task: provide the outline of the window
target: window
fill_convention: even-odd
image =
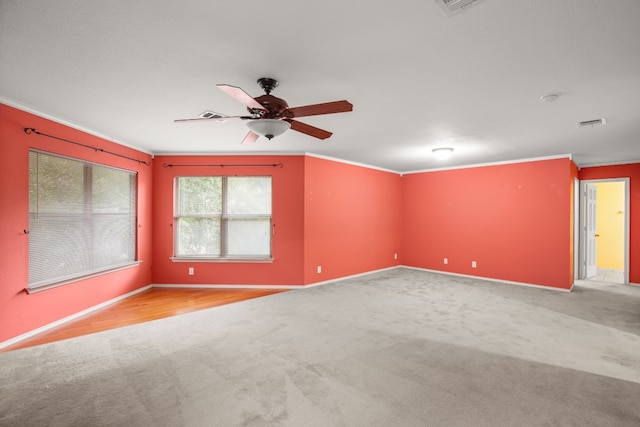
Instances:
[[[248,259],[263,260],[271,258],[271,222],[272,194],[271,177],[265,176],[226,177],[216,176],[201,176],[197,177],[176,177],[176,191],[174,227],[174,244],[175,260],[196,258],[229,260],[238,259]]]
[[[43,289],[135,263],[136,231],[135,198],[136,177],[134,173],[31,150],[30,155],[29,188],[29,290]]]

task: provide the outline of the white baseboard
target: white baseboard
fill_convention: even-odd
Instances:
[[[484,277],[464,274],[435,270],[416,267],[406,266],[401,266],[403,267],[416,270],[442,274],[454,276],[463,277],[486,281],[502,283],[520,286],[529,287],[547,290],[565,292],[570,292],[573,287],[573,283],[571,288],[567,289],[523,282],[520,282]]]
[[[304,289],[336,282],[343,280],[354,278],[367,275],[398,268],[403,266],[395,266],[382,269],[369,271],[348,276],[341,277],[320,282],[317,282],[306,285],[248,285],[242,284],[152,284],[151,287],[158,288],[181,288],[186,289],[190,288],[201,289],[264,289],[285,290]]]
[[[282,290],[301,289],[305,287],[302,285],[255,285],[233,284],[152,284],[151,287],[156,288],[186,289],[255,289],[259,290],[262,289],[266,290],[270,289],[277,290]]]
[[[39,334],[77,319],[81,317],[106,307],[136,294],[142,292],[151,288],[151,284],[128,293],[88,308],[79,312],[33,330],[3,342],[0,342],[0,349],[10,346]]]
[[[309,288],[328,284],[338,282],[344,280],[365,276],[372,274],[388,271],[403,267],[403,266],[399,265],[397,266],[389,267],[381,269],[369,271],[368,272],[360,273],[348,276],[345,276],[325,281],[312,283],[304,286],[304,288]]]

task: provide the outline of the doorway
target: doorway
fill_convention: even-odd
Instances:
[[[629,284],[629,178],[617,178],[615,179],[589,180],[580,181],[579,226],[579,258],[578,279],[602,282]]]

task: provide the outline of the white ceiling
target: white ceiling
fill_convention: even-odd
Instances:
[[[78,0],[0,0],[0,102],[32,111],[153,154],[177,153],[312,153],[400,172],[571,154],[579,166],[640,161],[640,0],[484,0],[451,17],[433,0],[357,1],[333,0],[314,1],[284,0],[257,1],[137,0],[98,1]],[[196,117],[206,109],[229,115],[246,115],[244,106],[215,87],[218,82],[239,86],[255,97],[263,93],[255,81],[260,77],[273,77],[281,83],[272,94],[286,100],[291,107],[347,99],[354,105],[354,112],[304,118],[300,120],[335,133],[323,142],[292,130],[270,141],[262,137],[254,144],[239,144],[248,130],[242,121],[175,124],[174,119]],[[445,145],[455,148],[454,157],[442,163],[435,160],[430,150]],[[605,117],[605,126],[578,127],[577,122]],[[553,92],[562,94],[555,102],[542,102],[539,97]]]

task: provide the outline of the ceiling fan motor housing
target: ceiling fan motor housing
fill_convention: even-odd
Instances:
[[[263,118],[270,118],[274,119],[287,118],[293,118],[293,114],[288,111],[289,107],[286,101],[280,98],[267,94],[254,99],[263,106],[266,110],[257,109],[248,107],[248,111],[253,115],[257,115]]]

